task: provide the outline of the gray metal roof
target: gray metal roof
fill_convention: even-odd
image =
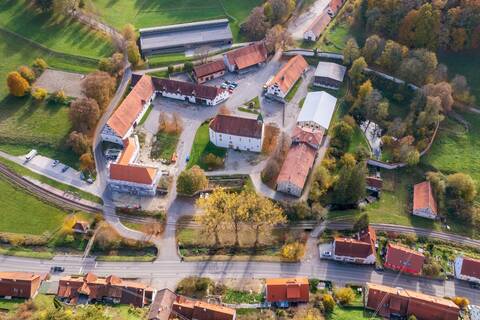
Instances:
[[[315,76],[329,78],[342,82],[346,71],[346,67],[339,64],[328,62],[322,62],[322,61],[318,63],[315,73]]]
[[[307,122],[311,121],[318,124],[326,130],[328,129],[335,110],[337,99],[333,96],[323,91],[317,92],[309,92],[307,95],[299,115],[296,122]]]
[[[161,27],[149,28],[140,29],[140,42],[142,50],[162,49],[163,48],[176,47],[188,45],[200,45],[205,43],[228,40],[232,40],[232,32],[231,32],[228,19],[221,19],[217,20],[214,20],[190,23],[173,25]]]

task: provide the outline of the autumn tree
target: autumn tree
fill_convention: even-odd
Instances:
[[[356,205],[359,200],[365,197],[366,193],[366,174],[365,163],[360,162],[351,168],[345,166],[340,169],[338,176],[333,188],[333,199],[334,203],[343,206],[347,206]]]
[[[451,82],[450,82],[453,92],[453,96],[455,100],[468,104],[472,104],[475,103],[475,98],[471,93],[467,81],[465,77],[460,75],[455,75]]]
[[[139,49],[135,41],[128,41],[126,46],[127,52],[128,61],[134,66],[138,66],[139,65],[141,61],[141,57]]]
[[[367,38],[364,45],[362,49],[362,55],[367,63],[370,64],[374,63],[379,57],[382,53],[385,42],[382,38],[375,34]]]
[[[281,251],[281,253],[282,257],[288,261],[297,261],[301,259],[304,256],[305,252],[305,244],[297,241],[297,242],[288,243],[282,246]]]
[[[332,187],[334,179],[328,170],[322,165],[319,165],[315,170],[313,174],[313,178],[311,190],[309,195],[309,199],[314,201],[318,200]]]
[[[19,67],[18,71],[23,78],[27,80],[30,84],[35,80],[36,76],[33,70],[27,66],[23,66]]]
[[[199,167],[195,165],[192,168],[182,171],[178,177],[177,182],[177,192],[187,195],[194,195],[197,191],[204,190],[208,185],[208,180],[203,170]]]
[[[122,29],[121,31],[122,35],[126,41],[136,41],[137,39],[137,34],[135,30],[135,27],[131,24],[125,24]]]
[[[7,83],[9,90],[10,94],[17,97],[21,97],[26,95],[30,90],[30,86],[27,80],[21,76],[21,74],[15,71],[9,73],[7,79]]]
[[[392,40],[388,40],[386,43],[384,48],[379,58],[378,59],[377,63],[385,69],[390,72],[396,72],[402,61],[408,54],[408,48],[407,48]]]
[[[32,64],[32,66],[34,69],[40,71],[36,73],[40,73],[42,72],[49,67],[48,66],[48,65],[44,59],[40,58],[36,58]]]
[[[469,302],[468,298],[456,296],[457,297],[453,297],[452,300],[456,305],[462,309],[464,309],[470,304],[470,300]]]
[[[425,3],[418,11],[418,15],[415,21],[414,28],[415,32],[413,42],[414,46],[418,48],[427,48],[431,50],[436,50],[438,43],[438,37],[440,29],[440,14],[439,10],[435,8],[431,3]]]
[[[457,52],[462,50],[465,49],[466,44],[468,39],[467,31],[463,28],[453,28],[453,29],[450,34],[451,38],[450,47],[452,51]]]
[[[350,65],[361,56],[361,53],[357,43],[354,38],[349,38],[351,39],[348,39],[345,46],[343,50],[343,63],[346,65]]]
[[[101,110],[104,110],[108,104],[115,91],[116,84],[115,79],[105,72],[100,71],[88,74],[82,84],[85,95],[89,98],[96,100]]]
[[[350,144],[354,131],[352,127],[347,123],[344,121],[340,121],[334,125],[331,131],[332,138],[331,140],[331,146],[341,150],[346,150]]]
[[[364,69],[368,66],[364,58],[360,57],[355,60],[352,65],[348,72],[348,74],[352,82],[352,83],[355,87],[359,85],[364,80],[364,76],[365,77],[363,73]]]
[[[121,75],[123,71],[124,61],[124,55],[120,53],[115,53],[110,57],[101,59],[98,66],[99,70],[107,72],[111,75],[116,77],[117,76]]]
[[[276,25],[270,29],[267,33],[265,39],[265,44],[268,51],[272,53],[279,49],[284,49],[290,46],[294,43],[290,33],[283,27],[280,25]]]
[[[418,115],[416,122],[416,126],[419,128],[427,128],[431,127],[435,125],[443,120],[441,100],[439,97],[428,96],[426,104],[425,109],[421,111]]]
[[[324,318],[321,314],[319,310],[316,308],[306,308],[308,309],[304,309],[297,312],[296,313],[293,319],[294,320],[323,320]]]
[[[85,135],[82,133],[76,131],[72,131],[74,132],[71,132],[67,140],[67,145],[72,148],[74,152],[78,155],[81,155],[85,153],[90,152],[89,151],[91,147],[91,142],[89,138]]]
[[[477,194],[476,185],[473,179],[469,175],[462,173],[455,173],[447,177],[447,185],[446,192],[449,197],[453,199],[458,199],[462,200],[466,202],[473,202]]]
[[[368,228],[369,224],[369,218],[368,214],[365,213],[358,217],[353,226],[353,230],[356,232],[358,232],[364,229]]]
[[[322,304],[324,308],[326,314],[330,314],[333,312],[336,305],[334,298],[329,294],[324,294],[322,298]]]
[[[264,8],[260,6],[252,9],[252,10],[246,21],[241,25],[241,30],[246,34],[249,39],[253,41],[257,41],[263,39],[268,31],[269,25],[267,18],[264,13]]]
[[[100,112],[99,107],[97,103],[94,99],[88,98],[79,98],[71,103],[69,110],[69,117],[73,125],[74,130],[84,133],[88,132],[94,128],[100,116]]]
[[[216,245],[220,245],[220,240],[219,235],[220,231],[224,229],[226,225],[227,213],[230,205],[230,201],[225,190],[221,188],[217,188],[207,197],[203,198],[199,198],[196,203],[197,207],[203,212],[202,214],[197,216],[197,220],[207,233],[214,235]]]
[[[441,100],[442,110],[444,113],[448,113],[452,108],[454,101],[452,96],[453,92],[452,88],[450,84],[446,82],[442,82],[435,84],[428,84],[422,88],[427,96],[437,97]]]
[[[47,90],[43,88],[37,87],[35,88],[34,88],[31,94],[34,99],[38,101],[44,101],[46,98],[48,94]]]
[[[93,156],[91,152],[86,152],[80,156],[80,168],[83,172],[84,171],[86,170],[91,172],[92,171],[95,169],[95,162]]]
[[[269,0],[268,2],[271,9],[270,19],[271,19],[272,24],[274,24],[283,23],[293,11],[295,7],[296,1],[294,0]]]

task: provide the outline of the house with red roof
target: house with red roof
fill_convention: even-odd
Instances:
[[[194,320],[236,320],[236,311],[235,309],[216,304],[208,303],[201,301],[196,301],[188,299],[182,296],[179,296],[172,306],[171,319]]]
[[[270,279],[266,279],[266,302],[277,305],[282,306],[287,306],[292,303],[307,303],[309,300],[309,283],[307,278],[272,278]]]
[[[376,233],[372,226],[362,230],[352,237],[337,237],[334,239],[332,253],[334,260],[361,264],[376,264]]]
[[[307,70],[309,66],[306,60],[300,55],[296,55],[287,62],[274,77],[274,78],[267,83],[267,90],[266,94],[271,97],[279,100],[283,102],[285,98],[294,86],[301,78]]]
[[[412,214],[418,216],[430,219],[437,219],[438,215],[437,205],[433,193],[431,184],[429,181],[425,181],[418,184],[414,185],[413,206]]]
[[[404,273],[415,275],[421,275],[425,259],[425,256],[421,253],[417,251],[404,246],[388,243],[387,248],[386,256],[385,257],[384,266],[390,269]]]
[[[263,64],[267,61],[268,53],[266,48],[263,42],[257,42],[244,47],[229,51],[224,54],[224,62],[228,70],[231,72],[245,73],[255,67]]]
[[[37,294],[39,288],[45,277],[38,274],[27,272],[0,272],[0,297],[8,298],[18,298],[29,299],[34,298]]]
[[[198,65],[193,67],[193,71],[192,73],[194,78],[196,82],[200,84],[213,79],[223,76],[225,73],[226,68],[223,59],[217,59],[219,60],[212,61],[204,64]]]
[[[324,9],[324,10],[309,26],[306,31],[305,31],[303,36],[304,40],[313,42],[317,41],[321,34],[325,29],[328,25],[332,19],[332,18],[329,13],[328,7]]]
[[[467,257],[462,256],[458,256],[455,260],[454,266],[455,270],[455,275],[457,279],[478,283],[480,284],[480,259],[475,259]]]
[[[246,151],[261,152],[263,142],[264,126],[263,120],[260,116],[256,117],[248,117],[233,115],[218,114],[215,118],[212,119],[209,125],[209,138],[211,143],[219,147]]]

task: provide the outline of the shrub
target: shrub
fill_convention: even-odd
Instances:
[[[22,77],[20,73],[19,73],[15,71],[9,73],[7,79],[7,83],[9,90],[10,94],[17,97],[21,97],[26,95],[30,90],[30,85],[26,79]]]
[[[464,297],[457,297],[459,296],[452,298],[452,301],[458,306],[463,309],[465,309],[470,303],[468,299]]]
[[[48,99],[51,102],[59,104],[65,104],[68,102],[68,98],[63,90],[58,90],[50,95]]]
[[[207,295],[209,291],[214,285],[213,281],[211,279],[204,277],[191,276],[183,279],[180,281],[177,287],[176,292],[179,294],[196,298],[201,298]]]
[[[287,260],[290,261],[297,261],[301,259],[305,253],[305,245],[302,243],[298,242],[294,242],[292,243],[286,244],[282,247],[281,252],[282,257]]]
[[[334,299],[333,298],[330,294],[324,294],[322,298],[322,303],[326,314],[328,314],[332,313],[334,309],[336,304]]]
[[[167,74],[169,75],[173,73],[174,71],[174,67],[173,65],[169,65],[167,68]]]
[[[40,58],[36,58],[32,64],[33,68],[40,71],[40,73],[44,71],[44,70],[48,68],[48,65],[44,59]]]
[[[33,98],[38,101],[41,101],[45,100],[48,94],[46,90],[46,89],[38,87],[33,90],[32,95]]]
[[[347,305],[353,302],[355,298],[355,293],[352,288],[348,287],[344,287],[346,288],[342,288],[335,290],[334,294],[337,301],[342,305]]]
[[[190,169],[184,170],[179,176],[177,182],[177,192],[187,195],[194,195],[197,191],[204,190],[208,185],[208,180],[205,175],[205,173],[199,166],[194,166]]]
[[[203,161],[204,163],[210,170],[217,169],[223,166],[223,159],[211,153],[209,153],[204,157]]]

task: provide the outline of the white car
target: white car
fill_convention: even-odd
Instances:
[[[333,254],[329,251],[324,251],[322,254],[323,257],[331,257],[332,255]]]

